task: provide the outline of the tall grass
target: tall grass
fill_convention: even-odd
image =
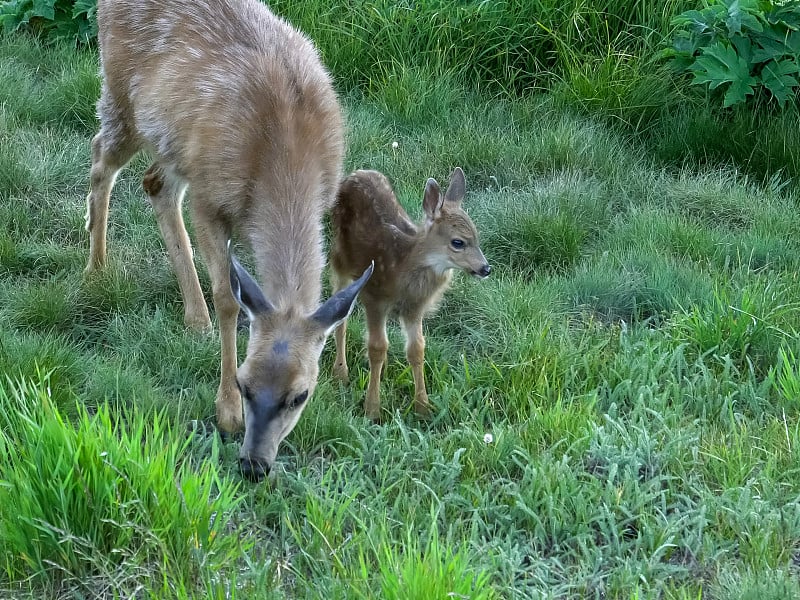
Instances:
[[[157,581],[168,577],[171,585],[192,587],[196,578],[231,566],[241,549],[231,517],[240,502],[236,483],[221,478],[214,464],[220,452],[214,443],[209,460],[197,465],[186,457],[189,441],[173,434],[163,415],[134,414],[129,421],[102,405],[93,415],[80,407],[75,422],[66,421],[52,400],[49,377],[41,375],[35,379],[5,380],[0,387],[0,561],[6,577],[34,585],[49,581],[75,587],[116,584],[116,593],[142,586],[151,577]]]
[[[362,0],[358,2],[315,2],[297,3],[278,0],[270,3],[271,7],[304,30],[319,44],[325,61],[347,88],[357,87],[379,93],[404,69],[421,72],[427,77],[454,74],[468,83],[495,92],[519,92],[547,87],[553,76],[563,77],[582,63],[584,57],[605,55],[610,47],[629,52],[642,51],[647,45],[642,41],[654,37],[658,40],[670,31],[670,18],[693,5],[688,0],[617,2],[598,2],[537,0],[532,2],[505,0],[494,2],[472,0],[455,4],[439,0],[411,2],[392,2],[384,0]]]

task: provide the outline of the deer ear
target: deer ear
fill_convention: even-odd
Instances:
[[[443,202],[443,198],[441,196],[439,184],[435,179],[429,178],[427,181],[424,193],[423,204],[424,211],[427,217],[428,221],[433,221],[439,216]]]
[[[451,175],[449,185],[444,198],[446,202],[460,205],[463,200],[465,195],[466,185],[465,176],[463,171],[460,167],[456,167]]]
[[[231,290],[234,297],[239,305],[245,312],[251,321],[258,315],[267,313],[272,311],[273,307],[266,298],[256,282],[239,262],[231,252],[230,257],[230,280]]]
[[[374,270],[374,260],[364,272],[361,277],[346,287],[335,294],[317,309],[311,318],[319,323],[323,327],[325,336],[329,335],[335,327],[348,317],[354,308],[358,294],[367,282]]]

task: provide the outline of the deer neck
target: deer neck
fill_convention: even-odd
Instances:
[[[321,275],[324,264],[320,219],[322,207],[313,201],[315,195],[296,193],[291,195],[276,194],[273,198],[259,204],[254,211],[258,216],[251,220],[250,243],[252,247],[259,279],[266,296],[279,312],[295,312],[308,315],[315,310],[321,298]]]

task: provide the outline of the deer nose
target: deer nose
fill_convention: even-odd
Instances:
[[[262,480],[269,471],[269,465],[265,462],[260,461],[256,459],[252,459],[248,457],[240,458],[240,468],[243,476],[249,480],[256,483]]]
[[[484,278],[489,276],[491,272],[492,268],[489,264],[485,264],[479,271],[479,275]]]

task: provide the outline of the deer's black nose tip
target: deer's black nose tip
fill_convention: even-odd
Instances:
[[[479,272],[480,276],[485,278],[489,276],[492,270],[491,266],[489,264],[485,264],[480,270]]]
[[[269,473],[269,465],[265,462],[260,461],[256,459],[246,458],[240,458],[240,468],[243,476],[247,479],[253,482],[259,482]]]

